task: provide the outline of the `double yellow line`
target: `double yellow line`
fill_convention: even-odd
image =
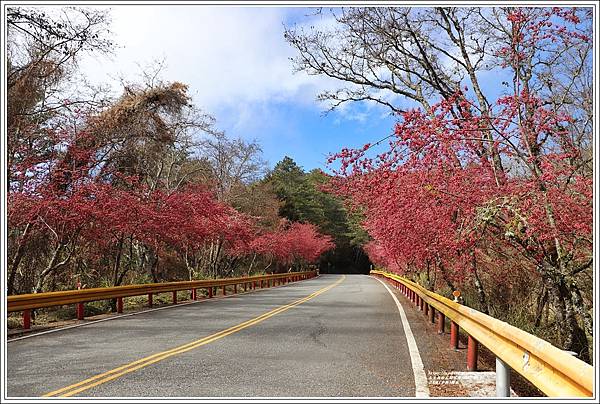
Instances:
[[[172,349],[154,354],[84,380],[57,390],[52,391],[43,395],[43,397],[69,397],[92,388],[123,376],[127,374],[168,358],[191,350],[218,340],[224,337],[242,330],[246,328],[259,323],[277,314],[281,313],[305,302],[331,289],[344,281],[345,275],[334,283],[303,298],[286,305],[277,308],[252,319],[198,340],[188,343]]]

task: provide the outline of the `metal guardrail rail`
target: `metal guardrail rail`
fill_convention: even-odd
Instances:
[[[506,365],[519,373],[549,397],[594,397],[594,367],[576,358],[569,353],[554,346],[546,341],[509,324],[432,292],[409,280],[394,274],[373,270],[370,274],[389,279],[410,295],[414,296],[417,304],[428,305],[431,322],[435,311],[444,314],[439,318],[448,317],[456,328],[456,339],[458,332],[458,327],[462,327],[466,333],[491,351],[497,358],[497,377],[502,376],[509,382],[508,368],[501,369]]]
[[[213,289],[217,287],[223,287],[223,294],[226,294],[225,286],[234,286],[234,293],[237,293],[237,285],[243,285],[255,289],[258,284],[261,288],[264,284],[270,286],[276,282],[280,284],[316,277],[316,271],[307,271],[305,272],[298,272],[245,277],[209,280],[187,281],[131,285],[103,288],[95,288],[7,296],[7,312],[23,312],[24,328],[30,328],[30,311],[34,309],[73,304],[78,304],[77,319],[83,319],[83,303],[88,302],[112,299],[117,299],[117,311],[122,313],[122,298],[144,295],[148,295],[149,301],[149,306],[152,306],[152,295],[160,293],[173,292],[173,302],[177,303],[177,291],[190,290],[193,300],[197,299],[196,289],[207,289],[209,298],[213,296]]]

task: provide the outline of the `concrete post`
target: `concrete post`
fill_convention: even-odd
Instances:
[[[496,358],[496,397],[510,397],[510,368],[505,362],[498,358]]]

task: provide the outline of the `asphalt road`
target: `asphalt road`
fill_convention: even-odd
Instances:
[[[414,377],[405,335],[395,302],[382,284],[367,275],[323,275],[317,278],[270,289],[125,317],[11,342],[7,346],[7,396],[12,397],[38,397],[50,393],[55,396],[70,395],[81,397],[415,397]]]

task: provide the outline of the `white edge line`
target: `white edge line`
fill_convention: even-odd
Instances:
[[[394,293],[390,289],[386,283],[376,277],[372,278],[380,282],[385,287],[392,297],[398,309],[402,322],[409,350],[414,377],[415,389],[415,397],[429,397],[430,395],[427,379],[424,369],[424,367],[416,342],[409,323],[404,310]]]
[[[63,327],[60,327],[23,336],[7,339],[7,343],[35,337],[56,332],[64,331],[70,329],[91,325],[101,322],[119,319],[125,317],[148,313],[160,310],[176,308],[189,305],[221,300],[247,294],[270,290],[288,286],[313,279],[319,278],[319,274],[315,277],[281,285],[264,288],[255,289],[247,291],[229,295],[210,298],[205,298],[201,300],[175,304],[176,305],[171,304],[166,306],[143,310],[130,313],[117,315],[102,319],[94,320],[90,320],[83,323],[80,323]]]

